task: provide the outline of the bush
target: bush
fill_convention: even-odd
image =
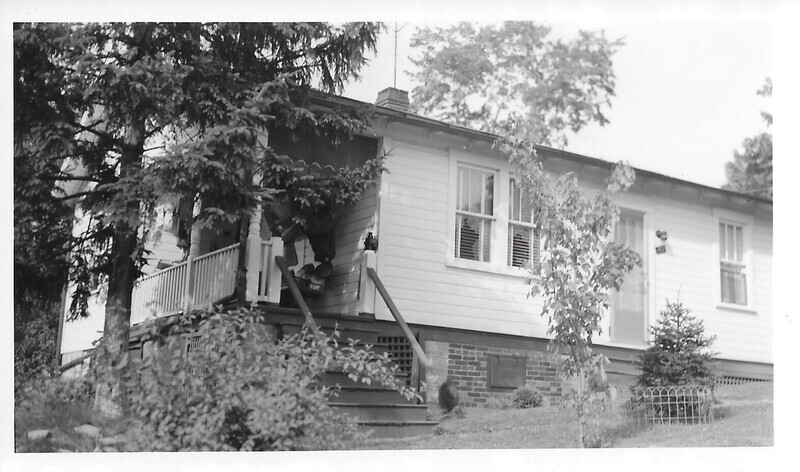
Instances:
[[[69,438],[64,440],[72,450],[91,451],[95,446],[93,441],[87,441],[82,438],[74,438],[73,428],[82,424],[95,423],[96,419],[92,411],[92,404],[94,391],[91,379],[41,378],[26,384],[24,390],[20,392],[20,399],[14,410],[15,448],[16,452],[52,452],[56,447],[46,441],[34,442],[27,438],[27,431],[45,429],[53,432],[54,437]]]
[[[512,403],[513,407],[521,409],[533,408],[541,406],[543,402],[543,397],[539,392],[531,388],[525,387],[520,387],[513,391]]]
[[[438,399],[439,405],[446,414],[451,412],[457,408],[459,404],[459,399],[457,389],[454,383],[450,378],[446,378],[444,382],[440,385]]]
[[[680,302],[674,303],[667,301],[666,309],[661,312],[657,325],[650,327],[653,338],[651,345],[641,353],[637,364],[641,371],[636,384],[643,387],[675,386],[695,384],[711,386],[715,383],[714,365],[710,348],[715,338],[705,336],[702,321],[695,318]]]
[[[357,349],[351,345],[340,348],[333,338],[305,333],[274,340],[266,333],[261,316],[256,310],[241,309],[226,313],[211,311],[183,317],[161,337],[154,328],[152,340],[159,346],[132,373],[126,382],[129,392],[129,415],[134,424],[132,449],[154,451],[244,450],[299,450],[344,448],[358,436],[353,421],[337,414],[326,402],[332,391],[320,384],[319,379],[326,371],[340,369],[356,380],[368,383],[375,381],[396,388],[408,397],[415,394],[397,381],[387,355],[379,356],[368,349]]]
[[[29,388],[26,384],[39,381],[52,376],[56,349],[56,339],[60,304],[56,301],[28,296],[21,300],[15,300],[14,313],[14,382],[15,402],[18,403],[24,391]]]

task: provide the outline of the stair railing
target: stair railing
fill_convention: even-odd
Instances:
[[[372,281],[398,324],[411,345],[416,356],[423,365],[429,368],[433,365],[425,353],[405,321],[374,268],[367,266],[366,271],[371,281]]]
[[[290,271],[286,262],[283,256],[275,256],[275,261],[287,284],[291,294],[304,316],[307,324],[315,334],[319,334],[319,329],[302,295],[293,275]]]

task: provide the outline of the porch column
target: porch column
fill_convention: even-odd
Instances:
[[[282,275],[278,266],[275,262],[275,256],[283,256],[284,252],[284,244],[281,236],[272,236],[270,248],[266,256],[268,258],[263,265],[264,269],[264,273],[261,277],[266,277],[266,286],[265,293],[268,303],[272,303],[276,304],[280,303]]]
[[[190,237],[190,246],[188,256],[193,259],[200,256],[200,248],[201,228],[196,224],[192,221]],[[200,213],[201,209],[201,205],[199,201],[197,201],[194,206],[193,215],[193,221]]]
[[[374,316],[375,312],[375,307],[376,287],[370,278],[367,273],[367,268],[371,268],[377,270],[377,256],[375,250],[364,250],[361,260],[360,282],[359,287],[358,309],[359,315],[369,315]]]
[[[260,200],[253,209],[250,217],[247,242],[247,270],[246,301],[251,302],[257,301],[259,280],[259,276],[261,267],[261,244],[260,231],[262,211]]]

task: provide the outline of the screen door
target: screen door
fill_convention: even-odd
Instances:
[[[645,280],[646,268],[643,264],[642,267],[634,267],[632,271],[626,275],[620,292],[612,291],[611,304],[611,318],[610,335],[612,341],[630,344],[644,344],[646,331],[645,324],[646,319],[645,312],[646,301]],[[643,214],[623,210],[614,232],[616,242],[625,244],[643,257],[644,241]]]

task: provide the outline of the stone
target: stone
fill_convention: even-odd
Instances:
[[[525,357],[502,355],[488,355],[488,367],[489,387],[494,388],[504,388],[513,389],[525,385],[526,363],[527,359]]]
[[[93,438],[98,438],[101,432],[100,428],[89,424],[78,426],[73,429],[80,434]]]
[[[32,430],[27,433],[28,439],[36,441],[37,440],[48,439],[51,435],[53,431],[46,429],[39,430]]]
[[[112,437],[106,437],[100,438],[99,443],[104,446],[115,446],[124,443],[124,439],[120,437],[116,436]]]

